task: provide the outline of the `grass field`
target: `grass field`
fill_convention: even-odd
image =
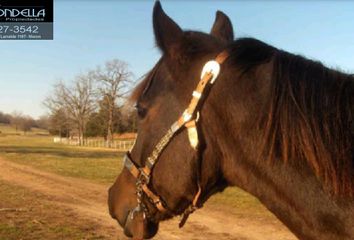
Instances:
[[[84,179],[97,183],[108,185],[112,183],[122,168],[122,159],[123,153],[108,149],[94,149],[69,146],[53,143],[53,138],[42,133],[31,132],[26,135],[14,135],[12,130],[7,126],[0,126],[0,157],[6,160],[33,167],[42,170],[55,173],[61,175]],[[221,194],[214,195],[208,202],[208,205],[222,210],[231,211],[239,215],[254,215],[254,217],[267,218],[270,214],[257,200],[248,194],[236,188],[229,188]],[[5,238],[0,237],[0,239],[26,239],[23,236],[32,232],[33,229],[40,225],[29,222],[24,219],[21,223],[11,217],[11,213],[9,213],[7,218],[4,214],[0,219],[0,236],[5,236]],[[68,226],[64,223],[54,218],[48,226],[38,232],[42,234],[42,230],[48,234],[58,231],[66,236],[62,239],[95,239],[100,236],[84,236],[80,225],[72,226]],[[0,199],[4,202],[8,201],[12,206],[20,205],[21,200],[13,197],[27,191],[13,186],[9,183],[1,183],[0,192]],[[35,193],[28,193],[23,196],[29,199],[36,199]],[[39,222],[47,220],[41,220],[42,212],[32,212],[31,215],[38,216]],[[50,208],[50,206],[40,206],[43,208]]]
[[[115,151],[109,150],[92,149],[75,147],[52,143],[52,137],[26,136],[12,136],[0,137],[0,156],[6,159],[19,163],[29,165],[44,170],[62,175],[87,179],[102,183],[107,183],[112,182],[117,175],[121,168],[121,158],[123,154]]]
[[[45,171],[53,172],[65,176],[76,177],[90,180],[100,183],[112,183],[122,168],[122,158],[124,153],[113,150],[107,149],[83,148],[58,144],[53,142],[53,137],[49,136],[45,136],[45,131],[36,129],[24,135],[14,135],[16,130],[7,125],[0,125],[0,131],[7,134],[0,134],[0,156],[5,159],[13,161],[17,163],[29,165]],[[224,206],[225,204],[233,208],[244,209],[254,208],[256,214],[258,210],[263,208],[257,200],[248,194],[236,188],[229,188],[221,194],[217,194],[209,200],[209,204],[221,205]]]
[[[82,178],[94,181],[100,183],[112,183],[122,168],[122,158],[124,153],[108,149],[82,148],[74,146],[70,146],[53,143],[53,138],[49,136],[38,136],[35,131],[24,136],[8,135],[4,137],[0,137],[0,156],[6,159],[17,163],[29,165],[44,170],[66,176]],[[229,188],[221,194],[217,194],[208,201],[212,204],[217,204],[221,203],[226,204],[232,207],[252,208],[260,206],[259,202],[248,194],[236,188]],[[6,129],[10,134],[15,130],[7,126]],[[4,126],[0,126],[0,131],[3,131]]]
[[[0,123],[0,134],[4,136],[5,135],[49,135],[48,131],[47,131],[43,129],[36,128],[32,128],[31,131],[24,133],[23,131],[19,130],[17,130],[13,127],[7,124],[4,124]]]

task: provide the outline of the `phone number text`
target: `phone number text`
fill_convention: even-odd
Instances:
[[[18,25],[12,26],[0,25],[0,34],[12,33],[15,34],[32,33],[34,34],[39,33],[39,27],[35,25],[31,26],[24,26]]]

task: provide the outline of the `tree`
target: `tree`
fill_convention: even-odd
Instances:
[[[113,59],[113,60],[106,62],[103,68],[99,67],[94,71],[91,72],[93,78],[98,83],[98,88],[97,86],[99,97],[102,102],[100,105],[101,109],[106,112],[105,121],[107,125],[107,143],[110,147],[113,141],[113,136],[115,121],[115,111],[118,107],[122,105],[126,96],[130,89],[132,82],[131,78],[133,74],[128,70],[128,65],[124,62],[117,59]]]
[[[49,118],[48,126],[50,134],[53,134],[58,135],[61,137],[69,137],[70,135],[70,131],[72,127],[71,121],[70,120],[65,110],[66,109],[61,108],[52,112],[51,116]]]
[[[11,114],[10,123],[15,129],[16,131],[17,132],[19,128],[24,116],[21,112],[15,111]]]
[[[36,120],[36,127],[41,128],[39,129],[44,129],[48,130],[50,125],[50,116],[46,115],[42,115],[44,116],[40,116],[39,119]]]
[[[87,123],[91,114],[93,113],[96,107],[95,96],[93,85],[93,81],[90,74],[83,74],[76,77],[72,84],[68,86],[62,82],[60,82],[54,86],[54,89],[52,94],[45,99],[44,104],[53,114],[60,110],[64,111],[69,120],[76,126],[78,133],[79,144],[83,145]]]
[[[29,130],[30,132],[31,128],[35,126],[35,122],[34,119],[28,116],[23,116],[19,118],[19,124],[18,126],[20,130],[24,132],[25,135]]]
[[[100,136],[106,138],[107,131],[106,130],[107,128],[103,117],[101,113],[101,111],[97,112],[92,113],[87,124],[87,126],[86,133],[88,137],[95,137]]]
[[[16,130],[16,132],[19,130],[23,131],[25,135],[29,130],[30,132],[31,128],[36,126],[36,122],[35,121],[32,117],[23,115],[21,112],[18,112],[16,111],[11,114],[10,123]]]
[[[4,112],[0,112],[0,123],[6,124],[10,124],[11,115],[3,113]]]
[[[137,116],[135,112],[130,106],[131,105],[126,105],[122,108],[121,115],[121,131],[124,132],[136,132],[137,130]]]

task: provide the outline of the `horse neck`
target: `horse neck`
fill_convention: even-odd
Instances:
[[[210,99],[207,104],[209,110],[204,112],[207,117],[202,119],[206,126],[204,130],[207,140],[207,147],[206,151],[210,158],[211,166],[216,167],[226,181],[228,186],[238,186],[256,197],[288,227],[293,233],[301,239],[354,239],[354,199],[336,199],[326,190],[310,168],[302,161],[292,163],[285,163],[280,159],[274,159],[271,164],[265,159],[259,158],[260,140],[260,132],[255,125],[256,113],[261,112],[263,107],[257,99],[265,90],[260,88],[254,94],[248,93],[247,98],[242,91],[246,88],[253,88],[248,84],[256,79],[258,75],[263,75],[253,84],[268,87],[264,81],[268,81],[266,72],[269,72],[270,64],[262,66],[259,70],[259,74],[253,75],[252,79],[243,78],[238,80],[237,88],[243,90],[235,90],[235,84],[230,76],[235,75],[227,75],[219,80],[218,84],[211,92]],[[204,170],[210,178],[210,165],[208,170]],[[244,89],[241,84],[246,84]],[[242,102],[236,99],[242,98]],[[219,178],[214,175],[214,179]]]

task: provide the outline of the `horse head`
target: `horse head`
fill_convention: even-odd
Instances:
[[[153,11],[153,27],[157,46],[161,51],[162,55],[159,61],[133,93],[132,98],[136,103],[136,109],[139,123],[138,134],[135,145],[129,154],[129,166],[136,170],[145,166],[149,157],[177,119],[182,115],[192,97],[192,93],[198,84],[203,66],[207,61],[216,57],[234,37],[231,22],[226,15],[218,11],[210,34],[191,31],[184,31],[168,16],[164,12],[158,0]],[[201,205],[215,188],[215,183],[223,181],[217,173],[218,164],[213,158],[205,159],[206,138],[208,134],[202,130],[203,114],[194,112],[190,114],[198,123],[194,123],[193,128],[188,127],[187,121],[176,130],[156,158],[156,162],[149,171],[149,182],[145,185],[153,194],[152,198],[158,197],[161,210],[146,192],[142,191],[142,196],[137,201],[137,180],[139,173],[135,176],[127,167],[123,169],[109,192],[109,203],[111,215],[116,218],[125,231],[126,235],[143,238],[150,238],[156,234],[159,221],[184,213],[188,216],[191,204],[194,202],[193,208]],[[202,178],[209,179],[205,186],[201,186],[201,162],[205,165],[208,161],[209,171]],[[191,137],[194,133],[198,146],[193,145]],[[224,188],[222,184],[216,188]]]

